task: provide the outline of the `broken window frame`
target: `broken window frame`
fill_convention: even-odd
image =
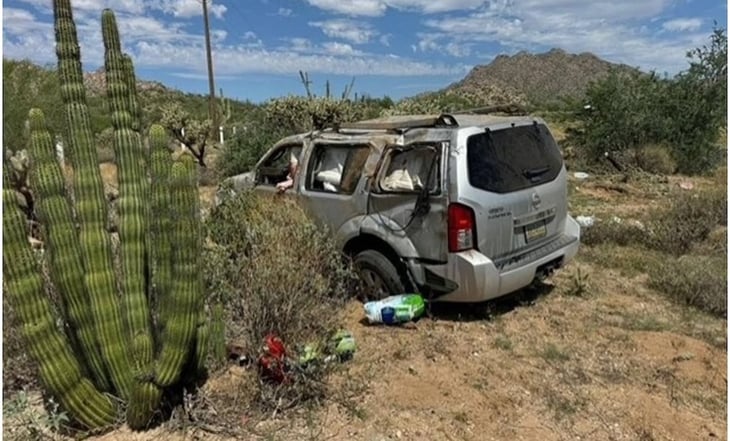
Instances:
[[[285,144],[272,151],[261,160],[255,171],[255,186],[274,187],[279,183],[286,181],[289,174],[289,168],[291,152],[298,150],[297,156],[299,165],[297,169],[301,170],[303,146],[302,144]],[[272,170],[278,168],[274,165],[268,165],[266,164],[275,157],[276,157],[275,161],[279,161],[282,158],[286,158],[286,164],[281,167],[286,167],[286,172],[281,180],[273,183],[267,182],[262,179],[262,169],[267,169]],[[266,176],[270,178],[276,176],[272,173],[267,173]],[[280,151],[285,151],[281,156],[277,156]],[[293,179],[296,182],[297,175]]]
[[[372,153],[372,146],[365,143],[350,144],[332,143],[316,143],[313,147],[308,161],[305,184],[306,191],[329,194],[352,195],[356,189],[359,182],[362,176],[368,159]],[[315,186],[315,174],[325,170],[316,170],[318,160],[321,165],[324,158],[323,152],[328,149],[334,149],[347,151],[346,157],[342,166],[342,171],[335,191],[328,190]],[[343,183],[349,179],[351,186],[343,188]],[[359,162],[357,162],[357,156],[360,151],[362,156]],[[354,173],[354,176],[347,173]]]
[[[428,194],[431,195],[440,195],[442,190],[442,167],[441,167],[444,144],[441,142],[421,142],[405,146],[399,145],[391,145],[386,147],[383,154],[384,155],[380,169],[376,176],[376,184],[373,190],[379,194],[411,194],[416,195],[422,192],[422,188],[415,187],[411,190],[387,189],[383,187],[383,183],[386,178],[393,171],[389,169],[393,161],[394,156],[398,154],[405,154],[422,149],[433,149],[435,156],[434,160],[436,161],[432,166],[431,174],[434,174],[433,183]],[[428,173],[428,169],[424,172]]]

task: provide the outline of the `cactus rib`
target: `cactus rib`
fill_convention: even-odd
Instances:
[[[82,73],[79,48],[70,4],[70,0],[54,0],[54,19],[59,72],[66,117],[67,141],[74,170],[74,187],[78,220],[80,225],[79,240],[84,256],[86,288],[91,297],[91,305],[101,348],[110,376],[111,382],[122,398],[129,398],[132,379],[128,354],[125,348],[121,318],[114,280],[110,237],[105,228],[107,214],[101,178],[97,163],[97,156],[93,143]]]
[[[68,341],[56,326],[50,302],[45,296],[40,269],[27,240],[27,221],[18,207],[17,195],[6,183],[3,192],[3,265],[5,290],[11,303],[16,310],[23,324],[23,333],[28,343],[29,351],[38,364],[41,378],[48,389],[59,401],[81,423],[89,429],[112,425],[116,419],[116,408],[110,400],[95,388],[93,384],[81,375],[81,368],[74,356]]]
[[[30,109],[29,118],[31,132],[30,153],[34,160],[31,168],[30,183],[36,190],[36,206],[39,219],[44,226],[51,265],[51,277],[63,300],[72,334],[75,338],[95,384],[100,388],[107,391],[111,388],[99,348],[92,316],[87,307],[90,300],[84,285],[84,269],[73,217],[69,203],[65,196],[63,178],[60,166],[55,157],[55,151],[50,134],[47,130],[43,113],[37,109]]]
[[[107,94],[109,98],[114,130],[114,148],[118,163],[119,189],[119,221],[120,251],[122,266],[122,309],[125,317],[130,345],[133,372],[136,378],[134,385],[133,399],[128,403],[127,422],[132,428],[142,428],[147,425],[159,403],[161,396],[145,379],[152,376],[153,344],[150,311],[147,297],[146,274],[147,263],[146,244],[146,177],[143,171],[144,158],[140,135],[133,129],[138,116],[134,113],[135,91],[130,86],[131,59],[125,67],[125,59],[122,53],[115,16],[112,11],[107,9],[102,12],[102,29],[105,51],[105,68],[107,80]]]
[[[201,285],[198,260],[202,250],[199,216],[199,202],[196,190],[196,170],[191,157],[186,155],[173,165],[170,182],[172,202],[172,217],[178,221],[173,225],[173,235],[172,239],[174,264],[172,289],[162,295],[169,297],[160,302],[162,307],[169,307],[168,311],[161,310],[161,315],[165,315],[169,318],[162,333],[162,348],[156,364],[155,378],[157,383],[163,386],[168,386],[179,380],[181,371],[189,356],[193,346],[197,324],[197,316],[201,306]]]

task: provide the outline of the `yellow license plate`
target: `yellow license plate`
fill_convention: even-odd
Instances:
[[[545,223],[538,223],[540,224],[531,225],[525,227],[525,236],[526,242],[530,242],[540,238],[545,237],[547,232]]]

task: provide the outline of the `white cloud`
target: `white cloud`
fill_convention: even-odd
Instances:
[[[471,50],[469,45],[458,44],[453,42],[446,44],[444,49],[447,53],[455,57],[466,57],[471,54]]]
[[[307,0],[309,4],[324,10],[340,13],[352,16],[379,16],[385,13],[387,6],[380,0]]]
[[[203,15],[201,1],[195,0],[155,0],[148,2],[151,8],[160,10],[167,14],[182,18],[187,18]],[[208,12],[218,19],[222,19],[224,14],[228,10],[225,5],[215,3],[208,0],[204,0],[209,2],[208,7]],[[126,0],[130,2],[135,0]],[[95,1],[93,0],[84,0],[87,1]]]
[[[389,47],[390,45],[390,40],[392,36],[392,34],[385,34],[380,36],[379,41],[383,46]]]
[[[314,46],[310,40],[304,38],[300,38],[296,37],[298,38],[284,39],[290,43],[290,47],[283,47],[279,49],[283,51],[289,50],[297,52],[308,52],[312,51]]]
[[[698,18],[680,18],[667,21],[662,24],[662,28],[669,31],[682,32],[693,32],[698,30],[702,25],[703,21]]]
[[[485,0],[368,0],[307,0],[308,3],[321,9],[352,16],[382,16],[389,8],[426,13],[434,13],[476,8],[486,3],[492,3]]]
[[[149,10],[157,10],[175,17],[186,18],[202,16],[202,4],[200,0],[73,0],[72,5],[75,16],[87,16],[92,14],[98,18],[104,8],[113,9],[116,14],[124,13],[140,15]],[[52,9],[52,2],[48,0],[19,0],[22,2],[33,6],[38,10],[50,13]],[[207,0],[209,4],[209,13],[218,19],[222,19],[227,9],[226,5],[216,3],[215,1]]]
[[[356,44],[363,44],[368,42],[373,38],[378,35],[378,31],[374,29],[368,24],[358,22],[354,20],[344,19],[334,19],[330,20],[317,22],[310,22],[309,25],[320,28],[325,35],[332,38],[338,38],[346,40]]]
[[[670,0],[650,0],[639,2],[632,0],[598,0],[588,3],[576,0],[525,0],[520,3],[506,0],[467,14],[426,20],[424,24],[433,30],[424,41],[419,42],[419,48],[436,50],[440,47],[446,48],[450,44],[476,44],[498,43],[509,50],[523,49],[533,51],[554,47],[558,47],[570,52],[591,52],[611,61],[624,63],[646,69],[675,72],[686,66],[684,55],[687,49],[695,47],[705,39],[705,35],[687,33],[675,38],[670,38],[641,26],[641,22],[659,15],[669,6]],[[451,54],[463,53],[458,46],[451,46]]]
[[[288,8],[279,8],[277,12],[277,16],[278,15],[286,17],[292,16],[293,12],[293,10]]]
[[[326,42],[322,44],[322,46],[326,52],[335,55],[361,55],[362,52],[355,50],[351,45],[343,43],[335,42]]]

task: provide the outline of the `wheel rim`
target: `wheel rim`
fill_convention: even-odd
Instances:
[[[367,289],[366,297],[375,298],[383,298],[389,295],[388,287],[382,277],[376,272],[368,268],[361,268],[359,272],[362,279]]]

